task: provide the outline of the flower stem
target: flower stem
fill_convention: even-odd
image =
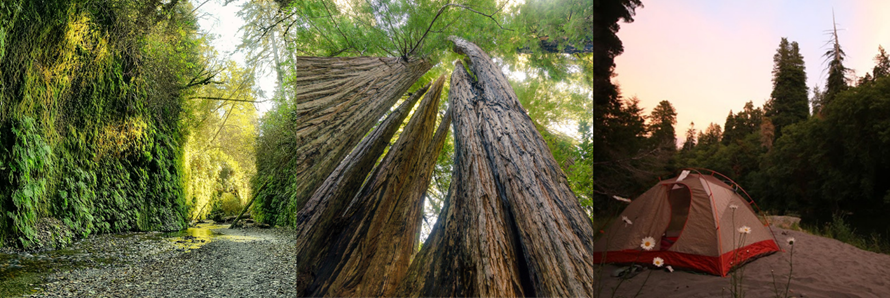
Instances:
[[[788,297],[788,294],[792,277],[793,271],[793,258],[794,246],[792,243],[789,261],[789,268],[790,266],[788,280],[786,284],[786,288],[785,292],[784,297]]]
[[[652,270],[649,270],[649,271],[646,278],[635,295],[634,294],[634,298],[638,297],[642,290],[645,286],[645,285],[652,273]]]
[[[611,297],[614,298],[617,293],[619,288],[621,284],[627,279],[619,275],[620,279],[620,280],[613,290],[612,295]],[[629,275],[634,270],[634,266],[635,264],[639,259],[642,255],[643,253],[641,250],[640,253],[637,257],[631,264],[628,270],[630,270]]]

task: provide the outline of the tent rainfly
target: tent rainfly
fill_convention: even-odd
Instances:
[[[727,178],[731,186],[714,176],[720,174],[712,171],[709,176],[694,170],[684,170],[680,176],[660,182],[632,202],[594,244],[594,263],[651,263],[656,256],[662,258],[665,264],[677,268],[687,268],[725,277],[732,268],[763,255],[769,254],[780,250],[770,228],[759,219],[750,203],[732,189],[739,186]],[[648,250],[644,248],[643,240],[652,236],[652,247]]]

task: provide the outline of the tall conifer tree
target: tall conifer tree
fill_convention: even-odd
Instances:
[[[798,42],[789,42],[786,38],[782,38],[774,58],[773,79],[773,90],[770,98],[766,105],[766,116],[770,118],[775,128],[775,139],[779,138],[782,133],[781,128],[807,118],[809,114],[808,99],[808,89],[806,85],[806,75],[803,57],[800,53]]]
[[[668,149],[672,151],[676,150],[676,135],[674,127],[676,120],[677,113],[669,101],[663,99],[653,110],[649,118],[650,122],[649,129],[651,134],[651,138],[656,145]]]
[[[848,87],[846,74],[848,70],[843,64],[846,55],[840,46],[836,26],[834,24],[832,34],[832,47],[824,55],[825,59],[830,59],[828,67],[828,77],[826,85],[825,94],[823,98],[822,106],[828,105],[835,97],[839,93],[847,89]]]
[[[876,65],[873,70],[873,78],[875,79],[886,76],[890,75],[890,58],[887,54],[885,50],[882,46],[879,46],[879,54],[875,56],[875,61]]]

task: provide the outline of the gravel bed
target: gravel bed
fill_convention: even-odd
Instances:
[[[108,264],[55,272],[47,275],[44,284],[35,285],[34,293],[26,297],[294,297],[294,266],[294,242],[292,230],[279,228],[271,229],[246,228],[233,230],[223,229],[213,230],[223,234],[215,236],[205,243],[198,243],[202,247],[195,249],[183,248],[182,242],[206,242],[202,239],[186,236],[179,243],[158,237],[141,238],[124,245],[106,245],[112,249],[93,253],[104,253],[121,259]],[[141,248],[138,243],[148,243]]]

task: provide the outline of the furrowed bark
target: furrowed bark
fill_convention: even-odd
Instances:
[[[328,231],[329,237],[336,239],[325,255],[317,259],[318,269],[312,282],[301,294],[307,296],[362,297],[391,296],[405,273],[415,250],[422,205],[421,197],[429,182],[437,154],[444,142],[445,136],[433,136],[439,98],[444,82],[444,77],[440,77],[426,95],[396,142],[375,170],[361,191],[352,201],[345,212],[342,231]],[[447,125],[447,117],[443,121]]]
[[[481,91],[476,107],[481,126],[477,129],[497,186],[499,195],[507,204],[509,211],[506,215],[512,217],[529,277],[533,284],[536,296],[559,297],[593,297],[592,283],[593,277],[593,228],[568,185],[566,178],[543,139],[522,107],[504,75],[487,54],[474,44],[452,36],[456,52],[466,54],[470,63],[469,67],[479,81],[473,82]]]
[[[297,215],[296,233],[297,237],[296,250],[298,278],[298,293],[303,291],[319,275],[326,275],[330,272],[317,273],[320,267],[319,260],[327,254],[329,248],[333,247],[334,236],[343,226],[343,219],[342,214],[348,204],[359,191],[366,177],[414,105],[429,88],[429,84],[417,91],[404,102],[381,123],[370,135],[363,139],[353,152],[343,160],[340,164],[321,185]]]
[[[325,229],[313,232],[327,237],[321,239],[309,256],[299,256],[307,262],[298,265],[299,277],[298,293],[304,297],[374,297],[389,296],[407,269],[416,243],[416,231],[420,225],[421,197],[426,188],[420,188],[418,184],[428,185],[437,154],[427,154],[444,146],[444,136],[435,138],[435,144],[429,143],[435,124],[438,101],[444,81],[442,76],[433,86],[421,102],[396,142],[371,175],[364,187],[350,202],[345,211],[332,212],[332,224],[327,225]]]
[[[455,163],[451,186],[445,208],[430,237],[410,267],[408,275],[397,293],[403,296],[509,296],[592,297],[593,264],[592,251],[593,228],[568,186],[566,178],[504,77],[490,57],[473,44],[452,36],[456,52],[468,55],[469,67],[476,79],[466,72],[459,61],[451,78],[451,99],[454,105]]]
[[[515,239],[506,210],[499,196],[494,176],[486,155],[481,134],[477,132],[482,123],[476,115],[476,90],[470,83],[470,76],[458,62],[452,75],[449,99],[452,104],[455,152],[452,180],[446,200],[444,209],[425,244],[414,260],[396,295],[406,297],[522,297],[528,294],[523,290],[519,263],[522,256],[517,254],[514,248]]]
[[[292,186],[288,194],[263,199],[263,210],[268,213],[270,218],[283,225],[294,223],[293,218],[320,184],[349,152],[410,86],[432,66],[424,60],[414,60],[407,62],[400,58],[355,57],[346,58],[298,57],[297,62],[297,76],[295,87],[298,93],[295,99],[296,125],[294,129],[294,160],[289,168]]]

